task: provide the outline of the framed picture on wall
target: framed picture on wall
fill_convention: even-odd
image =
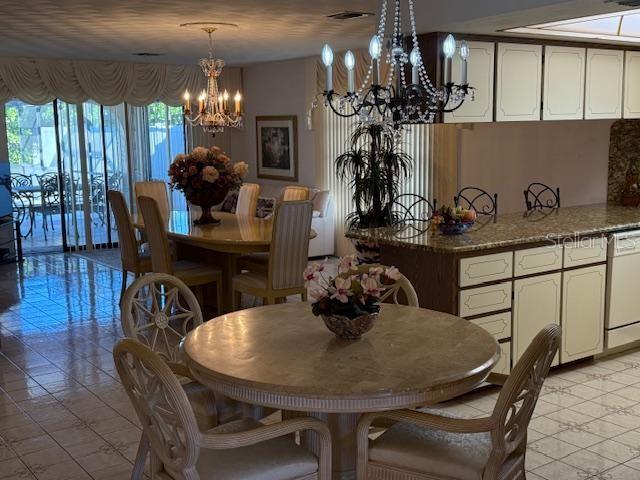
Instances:
[[[297,123],[297,116],[257,116],[256,121],[257,149],[257,174],[258,178],[292,181],[298,181]]]

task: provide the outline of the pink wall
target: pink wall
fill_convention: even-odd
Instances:
[[[524,211],[523,191],[530,182],[539,181],[553,187],[560,186],[562,205],[567,206],[605,202],[607,197],[608,158],[609,154],[609,133],[612,121],[519,122],[463,125],[459,132],[459,187],[473,185],[498,194],[501,213]]]

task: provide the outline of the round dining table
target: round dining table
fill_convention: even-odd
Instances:
[[[310,303],[298,302],[253,308],[223,315],[201,325],[189,333],[183,344],[185,360],[194,376],[212,390],[246,403],[283,410],[283,416],[311,415],[326,422],[331,430],[333,446],[332,456],[334,480],[355,478],[356,458],[356,429],[359,416],[363,413],[433,405],[468,392],[485,380],[499,358],[499,345],[489,333],[471,322],[449,314],[395,304],[383,304],[375,327],[358,341],[339,340],[327,330],[322,320],[312,315]]]

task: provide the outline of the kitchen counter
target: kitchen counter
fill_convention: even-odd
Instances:
[[[421,233],[410,227],[403,230],[393,229],[358,230],[349,232],[346,237],[363,240],[375,240],[381,245],[418,249],[438,253],[460,253],[503,248],[520,245],[559,241],[565,239],[640,228],[640,209],[610,204],[595,204],[573,207],[564,207],[551,211],[505,214],[486,218],[481,216],[473,227],[462,235],[444,236],[438,230]]]

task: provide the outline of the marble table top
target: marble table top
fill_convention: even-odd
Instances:
[[[322,319],[312,315],[310,304],[300,302],[249,309],[227,314],[205,323],[189,333],[184,342],[186,361],[196,378],[210,387],[237,399],[257,404],[294,410],[339,412],[372,411],[434,403],[468,391],[484,380],[499,358],[498,343],[486,331],[470,322],[448,314],[400,305],[385,304],[373,329],[358,341],[340,341],[326,329]]]
[[[556,210],[548,210],[541,212],[503,214],[496,217],[480,217],[474,226],[464,234],[456,236],[446,236],[437,231],[432,230],[422,233],[410,227],[400,231],[392,229],[361,230],[349,232],[347,237],[365,240],[375,240],[383,245],[405,246],[411,248],[444,253],[455,253],[513,246],[517,245],[542,242],[556,242],[560,240],[589,235],[621,231],[640,227],[640,209],[610,204],[595,204],[573,207],[562,207]]]

